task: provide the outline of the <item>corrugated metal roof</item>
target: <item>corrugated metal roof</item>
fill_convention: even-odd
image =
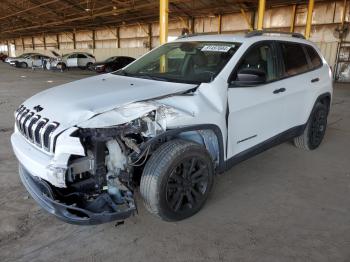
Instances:
[[[104,27],[114,27],[129,24],[146,23],[157,21],[159,16],[159,0],[2,0],[0,6],[0,38],[6,39],[36,34],[99,28]],[[169,11],[170,19],[176,19],[180,17],[189,17],[212,16],[235,12],[239,12],[241,8],[245,10],[256,10],[258,1],[256,0],[218,0],[214,1],[206,0],[170,0],[169,7]],[[304,3],[307,1],[273,0],[267,0],[267,7],[283,5],[295,3]]]

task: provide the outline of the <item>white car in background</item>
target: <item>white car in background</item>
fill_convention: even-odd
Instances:
[[[85,69],[86,68],[90,68],[96,61],[95,57],[92,55],[88,53],[82,52],[73,52],[75,53],[71,53],[60,56],[56,53],[57,58],[53,60],[48,64],[47,65],[47,69],[55,69],[64,70],[67,68],[72,68],[77,67]]]
[[[42,54],[36,53],[35,54],[31,54],[21,57],[16,58],[9,62],[10,65],[22,68],[29,68],[27,67],[36,68],[45,68],[50,59],[53,59],[50,57]]]
[[[3,61],[6,63],[12,64],[11,63],[11,62],[18,59],[22,59],[32,55],[41,55],[38,53],[24,53],[22,54],[17,57],[8,57]]]

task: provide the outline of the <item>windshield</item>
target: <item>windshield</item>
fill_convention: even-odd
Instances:
[[[19,56],[17,57],[19,58],[23,58],[27,57],[31,55],[31,53],[24,53]]]
[[[127,76],[151,79],[162,81],[166,81],[188,83],[195,84],[211,82],[220,72],[237,50],[240,44],[231,42],[174,42],[166,44],[150,52],[125,68],[114,73]]]

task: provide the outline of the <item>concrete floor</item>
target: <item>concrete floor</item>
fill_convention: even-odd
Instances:
[[[268,261],[350,261],[350,85],[336,85],[333,106],[324,143],[315,152],[300,151],[289,143],[283,144],[238,165],[226,173],[217,177],[211,197],[201,212],[189,219],[176,223],[163,222],[149,214],[140,203],[139,215],[129,219],[122,225],[115,227],[114,223],[90,227],[75,226],[63,223],[39,208],[37,204],[30,198],[20,182],[17,172],[17,162],[12,152],[9,141],[14,122],[13,112],[21,102],[35,93],[53,86],[91,75],[91,72],[77,70],[65,73],[35,71],[16,69],[0,63],[0,261],[168,261]]]

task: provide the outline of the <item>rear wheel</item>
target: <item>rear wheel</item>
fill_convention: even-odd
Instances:
[[[294,143],[296,147],[301,148],[307,150],[313,150],[317,148],[321,143],[323,139],[326,129],[327,125],[327,121],[328,111],[327,106],[321,103],[317,103],[308,122],[303,134],[295,138],[294,139]]]
[[[161,146],[151,157],[146,165],[141,178],[140,191],[147,209],[152,213],[167,221],[176,221],[184,219],[193,215],[201,209],[207,199],[213,184],[214,176],[214,171],[213,162],[207,151],[203,146],[190,141],[180,140],[172,140]]]

